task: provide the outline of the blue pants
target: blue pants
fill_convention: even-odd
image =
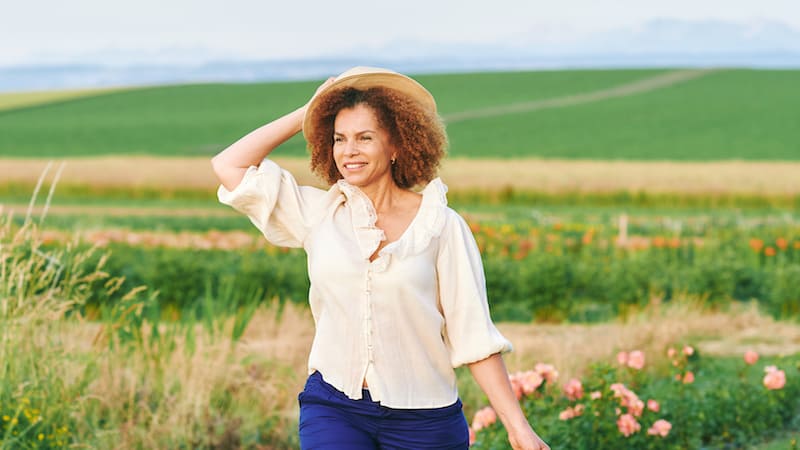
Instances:
[[[359,450],[364,449],[403,450],[463,450],[469,448],[469,431],[460,400],[450,406],[428,409],[396,409],[385,407],[371,400],[368,389],[363,391],[363,399],[351,400],[346,395],[324,381],[319,372],[314,372],[307,380],[304,390],[298,396],[300,406],[299,435],[302,450]]]

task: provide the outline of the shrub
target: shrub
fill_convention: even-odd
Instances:
[[[800,357],[774,359],[749,366],[741,359],[704,359],[690,346],[681,350],[670,350],[670,363],[661,368],[658,364],[650,364],[643,370],[638,370],[642,360],[621,353],[617,364],[598,363],[592,366],[582,380],[571,380],[560,387],[552,380],[544,381],[534,390],[518,394],[523,410],[536,431],[554,449],[598,450],[626,448],[657,449],[740,448],[786,431],[800,415],[800,383],[799,377]],[[472,419],[476,449],[494,449],[507,448],[507,436],[500,424],[485,419],[493,416],[484,409]],[[787,381],[770,384],[763,369],[771,363],[787,371],[787,376],[780,368],[767,367],[768,374],[778,372]],[[512,386],[518,383],[519,374],[511,374]]]

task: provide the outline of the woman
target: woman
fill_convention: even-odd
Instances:
[[[213,158],[212,164],[220,182],[219,199],[247,215],[272,244],[306,249],[311,286],[309,300],[316,329],[308,364],[309,379],[299,396],[300,410],[299,430],[302,449],[463,449],[469,446],[469,432],[458,397],[454,368],[466,363],[508,431],[514,449],[548,449],[527,422],[512,391],[501,355],[512,346],[496,329],[489,316],[482,265],[477,246],[464,220],[446,205],[446,186],[434,175],[448,143],[433,98],[427,90],[409,77],[383,69],[357,67],[323,83],[307,105],[251,132]],[[327,190],[297,185],[293,176],[265,157],[301,129],[309,145],[312,169],[332,186]],[[410,189],[427,182],[420,194]]]

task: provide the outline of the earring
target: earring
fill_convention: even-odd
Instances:
[[[394,165],[395,165],[396,161],[396,158],[392,157],[394,158],[391,158],[391,164]]]

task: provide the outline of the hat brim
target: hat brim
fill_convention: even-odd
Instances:
[[[374,87],[384,87],[393,89],[414,99],[424,108],[434,113],[436,112],[436,103],[430,92],[419,83],[411,78],[402,74],[388,71],[382,72],[371,72],[348,74],[349,70],[343,74],[324,90],[313,97],[309,104],[304,116],[302,129],[304,137],[308,141],[312,126],[312,118],[316,109],[326,95],[343,88],[353,88],[364,90]]]

